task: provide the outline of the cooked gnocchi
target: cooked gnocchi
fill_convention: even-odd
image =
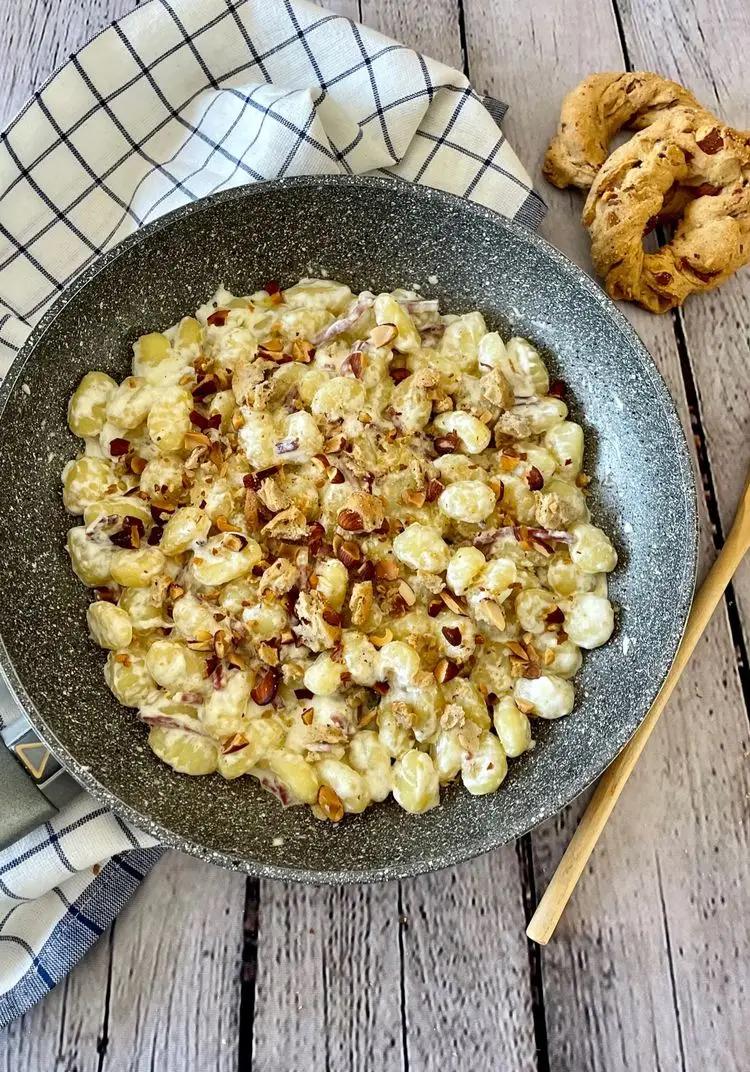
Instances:
[[[309,805],[318,819],[336,822],[390,796],[409,813],[438,806],[441,787],[459,778],[473,796],[497,791],[512,760],[533,748],[533,721],[569,715],[582,651],[607,643],[615,624],[605,578],[618,561],[609,537],[590,520],[583,463],[583,436],[532,343],[489,331],[480,312],[441,316],[437,303],[408,290],[354,295],[344,283],[307,278],[284,290],[272,283],[244,298],[220,289],[209,303],[164,332],[147,333],[134,344],[132,373],[119,384],[100,371],[86,374],[71,398],[67,420],[84,447],[63,469],[63,503],[82,522],[68,532],[67,548],[75,574],[96,594],[86,614],[90,636],[107,653],[105,680],[120,703],[136,710],[156,756],[184,775],[252,776],[284,805]]]

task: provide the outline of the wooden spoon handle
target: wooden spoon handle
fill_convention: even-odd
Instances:
[[[684,636],[671,669],[652,707],[633,737],[602,776],[571,840],[527,928],[527,937],[540,944],[547,944],[553,932],[626,783],[640,755],[710,619],[750,544],[750,481],[745,488],[734,523],[723,547],[695,598]]]

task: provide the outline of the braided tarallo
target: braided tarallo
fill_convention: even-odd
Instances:
[[[543,172],[558,188],[572,185],[589,190],[582,218],[591,236],[593,264],[611,297],[633,301],[656,313],[680,306],[688,295],[717,287],[750,260],[750,133],[732,129],[707,110],[684,87],[649,72],[622,74],[608,72],[590,76],[568,94],[563,102],[559,129],[546,154]],[[654,252],[644,250],[643,237],[662,223],[675,225],[671,240]],[[624,127],[639,131],[607,157],[610,140]]]
[[[750,260],[750,137],[723,125],[707,112],[680,108],[642,130],[610,155],[598,173],[584,206],[583,221],[591,236],[593,264],[611,298],[633,300],[653,312],[663,312],[681,304],[688,295],[717,287]],[[642,239],[664,216],[665,204],[673,215],[675,205],[683,207],[670,241],[655,252],[645,252]]]
[[[676,108],[693,108],[703,110],[698,101],[680,85],[650,72],[604,72],[589,76],[567,94],[563,101],[558,131],[550,144],[544,160],[543,173],[552,184],[560,188],[572,185],[587,190],[607,156],[612,138],[621,129],[642,129]]]

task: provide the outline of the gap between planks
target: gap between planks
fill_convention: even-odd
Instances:
[[[683,309],[679,308],[671,311],[670,316],[686,396],[691,429],[694,441],[702,490],[705,501],[713,544],[716,551],[720,550],[724,542],[724,533],[696,379],[695,364],[690,348]],[[733,581],[727,587],[723,602],[737,659],[737,670],[747,716],[750,722],[750,666],[748,662],[747,647]],[[631,57],[623,17],[619,6],[622,0],[611,0],[613,13],[622,52],[625,69],[632,71],[636,69]],[[666,235],[660,231],[660,242],[666,241]],[[713,88],[718,98],[715,80],[711,78]]]

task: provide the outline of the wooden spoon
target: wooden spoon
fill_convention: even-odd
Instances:
[[[695,648],[733,576],[750,546],[750,476],[744,490],[734,522],[724,545],[695,598],[684,636],[671,669],[652,707],[633,737],[602,776],[571,840],[527,928],[527,937],[540,944],[545,944],[550,940],[572,893],[628,779],[643,749],[692,655]]]

